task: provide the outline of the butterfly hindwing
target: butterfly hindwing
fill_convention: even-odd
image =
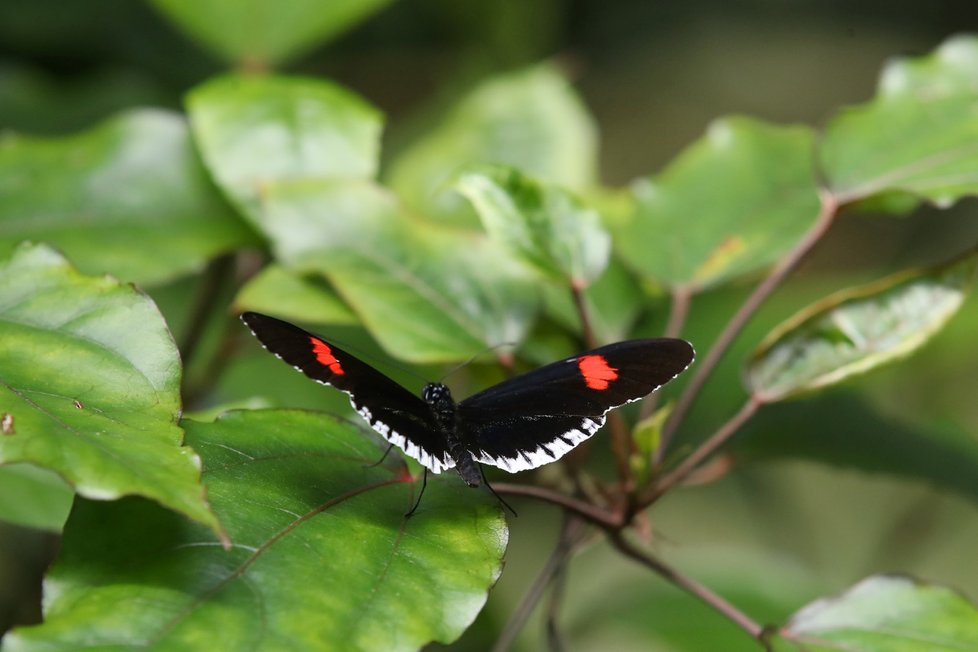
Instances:
[[[505,381],[472,396],[458,404],[459,418],[467,447],[476,460],[513,472],[535,468],[558,459],[594,434],[605,423],[605,414],[611,409],[646,396],[682,372],[693,361],[694,353],[691,345],[683,340],[667,338],[618,342],[559,361]]]
[[[435,473],[454,467],[455,463],[449,455],[443,438],[439,436],[429,407],[424,401],[369,365],[323,339],[287,322],[253,312],[245,312],[241,317],[265,348],[312,379],[347,393],[354,408],[379,434]]]

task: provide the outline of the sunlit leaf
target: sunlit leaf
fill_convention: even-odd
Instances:
[[[428,216],[457,221],[471,215],[463,199],[448,189],[456,173],[468,165],[488,163],[512,166],[541,180],[579,191],[595,183],[597,159],[597,137],[592,118],[564,77],[551,66],[543,65],[497,77],[484,82],[467,94],[431,132],[426,134],[393,163],[388,180],[393,188],[411,207]]]
[[[239,313],[247,310],[273,314],[283,319],[333,324],[353,324],[358,320],[346,305],[325,282],[312,277],[307,277],[291,272],[279,265],[273,264],[266,267],[240,290],[234,301],[234,311]]]
[[[978,123],[973,115],[978,96],[975,72],[978,68],[978,39],[968,36],[949,39],[931,55],[916,59],[892,61],[883,71],[876,98],[870,102],[841,112],[829,125],[820,148],[820,156],[832,190],[843,201],[860,200],[881,193],[904,192],[946,206],[967,195],[978,193]],[[893,208],[902,213],[906,207],[904,203]]]
[[[938,331],[956,312],[973,282],[978,264],[978,256],[970,255],[949,265],[934,269],[900,274],[866,286],[842,291],[804,309],[774,329],[752,355],[748,369],[748,383],[754,395],[765,401],[775,401],[843,381],[854,374],[865,372],[906,355],[917,349]]]
[[[874,576],[864,580],[839,596],[816,601],[803,608],[792,617],[783,633],[788,643],[797,645],[808,652],[834,652],[853,650],[880,652],[959,652],[978,648],[978,608],[961,595],[948,588],[917,582],[909,578],[890,576]]]
[[[473,204],[489,234],[532,265],[561,281],[579,288],[585,287],[601,275],[608,263],[611,243],[609,235],[602,226],[600,217],[594,210],[584,206],[577,198],[558,187],[537,181],[513,169],[499,166],[484,166],[463,172],[456,186]]]
[[[154,5],[164,14],[194,37],[230,61],[259,66],[281,62],[334,37],[388,4],[392,0],[331,0],[327,2],[312,0],[282,0],[272,3],[257,0],[152,0]]]
[[[383,449],[351,423],[310,412],[270,410],[230,413],[211,423],[185,422],[188,442],[201,452],[209,498],[236,545],[231,551],[221,550],[203,528],[138,499],[109,504],[80,503],[68,521],[60,558],[48,577],[45,624],[12,632],[4,641],[7,652],[88,648],[210,650],[415,650],[430,641],[451,642],[473,621],[498,575],[509,533],[492,495],[467,488],[454,473],[430,479],[417,513],[406,519],[420,487],[396,459],[383,466],[371,466]]]
[[[412,220],[402,213],[395,200],[376,184],[347,182],[280,185],[266,199],[266,228],[280,261],[298,270],[323,273],[384,347],[398,358],[415,361],[454,361],[467,359],[495,345],[522,341],[538,308],[534,278],[482,234],[451,230]]]
[[[218,183],[252,221],[261,227],[261,202],[265,192],[277,183],[317,179],[353,179],[372,178],[377,170],[382,119],[378,111],[353,93],[331,82],[300,77],[231,75],[211,80],[191,91],[186,100],[194,134],[206,163]]]
[[[10,427],[0,435],[0,463],[28,462],[58,473],[82,496],[105,500],[133,494],[149,497],[218,531],[218,523],[207,505],[199,479],[199,457],[188,447],[181,445],[183,433],[176,423],[179,416],[180,359],[170,333],[152,301],[134,289],[111,278],[81,276],[48,247],[20,247],[13,258],[0,265],[0,409],[0,415],[10,416]]]
[[[634,185],[636,208],[631,220],[615,229],[615,247],[628,265],[651,280],[669,286],[702,289],[770,265],[788,251],[809,228],[818,214],[819,204],[813,161],[813,134],[808,128],[774,126],[744,118],[729,118],[712,123],[706,135],[683,152],[662,174]]]
[[[144,110],[124,113],[85,132],[73,136],[41,139],[9,134],[0,141],[0,256],[6,256],[21,240],[47,241],[61,248],[82,271],[89,273],[110,273],[129,282],[158,283],[202,268],[209,258],[252,242],[255,236],[234,215],[209,180],[194,151],[184,119],[174,113]]]

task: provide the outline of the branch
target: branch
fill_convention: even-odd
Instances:
[[[562,507],[583,519],[605,530],[616,530],[625,526],[624,520],[620,514],[543,487],[528,485],[504,483],[492,483],[496,492],[530,497]]]
[[[702,462],[730,439],[736,432],[757,410],[763,403],[752,395],[740,410],[717,430],[712,436],[701,444],[698,448],[673,470],[658,479],[647,494],[642,497],[639,503],[644,508],[654,502],[671,488],[686,479],[698,466]]]
[[[827,190],[820,192],[821,208],[814,224],[796,246],[782,258],[772,271],[757,287],[726,326],[695,371],[689,383],[678,400],[663,429],[660,447],[663,456],[676,430],[695,401],[702,387],[745,324],[774,290],[797,266],[803,258],[825,234],[840,211],[838,202]]]
[[[762,638],[765,634],[765,629],[720,596],[691,578],[685,576],[662,562],[650,554],[639,549],[625,539],[621,532],[609,532],[609,538],[612,544],[625,555],[644,565],[673,584],[695,596],[737,625],[753,638],[763,642]]]
[[[554,579],[561,575],[571,554],[588,530],[583,521],[565,512],[564,520],[558,540],[545,565],[510,618],[493,647],[493,652],[504,652],[510,648],[543,595],[546,588]]]

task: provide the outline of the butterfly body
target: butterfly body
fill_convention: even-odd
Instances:
[[[515,473],[553,462],[596,433],[611,409],[644,397],[682,372],[693,361],[693,347],[683,340],[670,338],[623,341],[561,360],[504,381],[457,403],[446,385],[429,382],[418,397],[366,363],[321,338],[287,322],[249,311],[241,316],[265,348],[317,382],[330,385],[348,394],[355,410],[375,431],[435,474],[454,468],[470,487],[482,484],[481,462]]]

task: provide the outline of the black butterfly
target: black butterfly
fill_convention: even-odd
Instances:
[[[389,442],[436,474],[454,468],[468,485],[476,488],[484,480],[478,463],[490,464],[512,473],[532,469],[557,460],[597,432],[612,409],[650,394],[685,370],[694,358],[693,346],[684,340],[671,338],[631,340],[610,344],[542,367],[504,381],[457,403],[446,385],[431,382],[424,387],[419,398],[377,370],[334,345],[286,321],[248,311],[240,316],[265,348],[312,379],[347,393],[355,410]]]

